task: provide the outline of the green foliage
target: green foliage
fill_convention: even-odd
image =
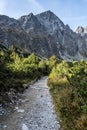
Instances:
[[[62,129],[67,130],[87,130],[87,62],[82,61],[78,62],[68,63],[64,61],[63,61],[57,65],[53,69],[50,74],[48,80],[48,84],[52,93],[55,105],[56,110],[61,119]]]
[[[17,88],[17,90],[19,86],[23,87],[22,86],[24,79],[29,79],[29,81],[40,77],[39,67],[38,66],[39,62],[38,57],[33,54],[30,55],[26,58],[21,57],[17,54],[19,53],[14,52],[12,48],[12,50],[10,49],[11,50],[3,51],[1,49],[0,54],[0,91],[6,91],[11,87]]]
[[[31,81],[32,80],[39,78],[40,76],[47,75],[49,72],[49,67],[51,71],[52,67],[56,64],[56,58],[54,56],[50,58],[50,61],[40,60],[36,55],[35,57],[34,53],[31,54],[25,57],[24,56],[26,55],[20,55],[26,53],[23,49],[23,52],[20,48],[13,46],[8,50],[9,49],[5,50],[7,49],[0,50],[0,95],[2,92],[9,91],[10,88],[14,88],[18,91],[23,92],[24,89],[23,84],[27,84],[26,83]],[[4,101],[3,100],[2,96],[0,96],[0,102]]]
[[[39,66],[39,72],[43,75],[47,75],[48,73],[48,67],[46,61],[42,60],[39,62],[38,68]]]
[[[55,57],[54,55],[50,57],[47,63],[48,67],[48,72],[50,73],[53,67],[56,66],[57,60],[56,55]]]
[[[48,84],[50,88],[51,93],[52,93],[55,105],[56,110],[61,120],[61,122],[63,130],[87,130],[87,62],[82,61],[78,62],[71,62],[73,63],[62,61],[58,61],[56,57],[54,56],[53,56],[48,60],[42,60],[40,61],[37,56],[33,55],[35,54],[28,55],[28,57],[21,57],[18,52],[17,54],[13,47],[11,50],[0,50],[0,91],[5,91],[9,90],[10,87],[14,88],[19,91],[23,91],[23,83],[27,82],[25,81],[30,81],[34,79],[38,78],[42,75],[46,75],[50,73],[48,80]],[[2,98],[0,95],[0,102],[2,102]]]

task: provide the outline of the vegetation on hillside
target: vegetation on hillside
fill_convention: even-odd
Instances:
[[[82,61],[78,62],[66,63],[68,62],[63,61],[62,62],[56,65],[52,70],[52,71],[49,76],[48,80],[48,84],[53,97],[55,106],[57,113],[60,118],[62,127],[63,130],[87,130],[87,62]]]
[[[32,80],[37,79],[44,75],[49,75],[48,80],[48,84],[53,97],[56,111],[61,120],[60,122],[63,130],[87,130],[87,62],[83,61],[77,62],[68,62],[59,60],[54,56],[53,56],[47,60],[44,60],[38,57],[33,53],[31,54],[21,53],[19,53],[23,51],[18,49],[19,48],[13,48],[13,47],[8,50],[7,48],[4,48],[0,50],[0,102],[4,102],[1,94],[6,91],[9,91],[11,87],[12,88],[16,89],[18,91],[23,92],[25,88],[24,88],[23,84],[25,84],[32,81]],[[1,48],[3,47],[2,45]]]
[[[25,81],[30,81],[34,79],[39,77],[40,76],[40,72],[38,70],[38,65],[39,61],[38,57],[37,57],[33,54],[29,55],[27,58],[21,57],[15,52],[8,51],[4,52],[5,51],[0,51],[0,91],[8,91],[10,88],[23,89],[23,88],[22,84],[25,83],[27,82]]]
[[[23,91],[23,84],[30,82],[32,80],[37,79],[42,76],[44,75],[48,75],[48,73],[49,73],[51,69],[54,65],[56,61],[56,59],[54,55],[48,62],[48,60],[44,60],[36,56],[35,55],[34,53],[30,54],[25,53],[22,49],[21,51],[20,48],[15,47],[11,47],[9,50],[5,48],[4,50],[2,45],[1,47],[0,54],[0,92],[7,91],[11,88],[14,88],[18,90],[19,91]]]

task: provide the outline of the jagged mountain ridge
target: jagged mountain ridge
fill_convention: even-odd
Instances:
[[[87,51],[86,53],[87,46],[86,48],[87,41],[84,39],[87,39],[81,36],[81,35],[76,33],[72,31],[68,25],[64,25],[64,24],[54,13],[50,11],[47,11],[37,15],[34,15],[31,13],[28,15],[23,16],[16,20],[17,19],[9,18],[8,16],[2,15],[0,17],[0,43],[8,47],[14,44],[23,48],[30,52],[34,52],[39,55],[46,57],[48,57],[52,55],[55,55],[63,59],[67,60],[76,59],[80,60],[81,59],[85,59],[86,61],[87,55]]]
[[[76,30],[76,33],[82,34],[82,33],[86,34],[87,32],[87,27],[83,28],[85,27],[79,26],[78,26]]]

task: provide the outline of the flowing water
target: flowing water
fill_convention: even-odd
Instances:
[[[0,130],[59,130],[60,126],[56,116],[52,102],[51,96],[49,92],[49,90],[47,84],[47,77],[43,77],[43,78],[39,80],[28,88],[29,89],[26,89],[21,98],[21,103],[13,107],[11,111],[9,111],[9,114],[0,115]]]

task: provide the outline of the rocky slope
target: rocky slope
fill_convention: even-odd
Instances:
[[[9,47],[14,44],[15,45],[23,48],[29,51],[30,52],[34,52],[38,55],[45,56],[43,57],[48,57],[52,55],[56,55],[57,57],[62,58],[67,60],[76,59],[80,60],[81,59],[87,59],[87,51],[86,53],[87,47],[87,34],[85,33],[87,29],[84,30],[84,28],[78,28],[76,32],[76,33],[72,31],[68,25],[64,25],[64,24],[54,13],[50,11],[47,11],[37,15],[34,15],[31,13],[28,15],[23,16],[18,19],[18,20],[11,18],[10,18],[7,16],[1,15],[0,18],[0,43],[6,46],[7,47]]]
[[[79,38],[78,39],[78,45],[80,56],[81,57],[83,58],[81,59],[86,59],[87,61],[86,57],[87,59],[87,27],[83,28],[85,27],[78,26],[76,30],[76,32]]]
[[[76,33],[82,34],[83,33],[84,34],[85,33],[86,35],[87,31],[87,27],[83,28],[85,27],[79,26],[78,26],[76,30]]]

